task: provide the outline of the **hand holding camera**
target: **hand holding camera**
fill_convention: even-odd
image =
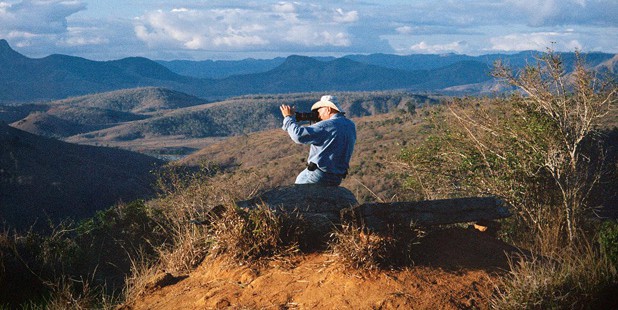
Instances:
[[[317,122],[321,119],[319,119],[317,109],[316,111],[306,112],[296,112],[294,107],[292,107],[288,105],[281,105],[280,108],[283,117],[291,116],[295,116],[296,121],[301,122],[299,121],[304,121]]]

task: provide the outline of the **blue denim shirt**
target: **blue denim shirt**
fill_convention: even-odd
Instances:
[[[343,174],[347,172],[356,140],[356,128],[354,123],[339,113],[337,113],[327,120],[323,120],[310,126],[300,126],[292,115],[284,118],[282,129],[287,131],[293,141],[299,144],[311,144],[308,161],[317,164],[318,168],[324,172],[338,174]]]

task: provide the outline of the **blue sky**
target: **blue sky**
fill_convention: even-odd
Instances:
[[[312,1],[197,1],[175,0],[167,1],[123,0],[0,0],[0,38],[6,39],[13,48],[30,57],[41,57],[55,53],[73,55],[98,60],[117,59],[132,56],[142,56],[154,59],[222,59],[269,58],[294,54],[339,56],[349,54],[387,53],[400,54],[427,53],[431,54],[452,53],[475,55],[551,48],[558,51],[598,51],[618,53],[618,0],[436,0],[428,1],[376,0]]]

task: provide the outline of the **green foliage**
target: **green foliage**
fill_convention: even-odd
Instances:
[[[457,195],[494,195],[502,198],[513,207],[514,218],[503,221],[502,232],[506,238],[539,253],[543,257],[523,257],[520,261],[511,263],[510,273],[502,279],[494,299],[494,306],[499,309],[560,308],[585,308],[591,305],[603,307],[603,302],[616,293],[618,275],[615,266],[608,261],[614,260],[618,233],[615,222],[602,226],[598,240],[605,255],[587,243],[593,233],[586,224],[586,216],[592,205],[591,193],[606,198],[614,195],[615,188],[602,188],[600,181],[607,177],[605,170],[615,164],[615,158],[605,156],[597,127],[600,120],[617,99],[615,85],[598,80],[587,71],[580,60],[572,77],[565,76],[561,61],[551,53],[539,59],[537,66],[529,66],[515,75],[499,64],[494,74],[521,89],[524,94],[515,94],[509,97],[453,99],[447,106],[447,113],[440,114],[424,113],[430,123],[426,126],[428,138],[419,145],[403,149],[399,159],[408,167],[407,186],[423,193],[424,198],[441,198]]]
[[[614,266],[618,268],[618,220],[608,220],[603,222],[599,230],[598,235],[599,233],[598,240],[602,251]]]
[[[77,234],[75,238],[83,252],[82,258],[85,262],[88,270],[98,269],[94,279],[105,282],[115,290],[122,286],[125,278],[119,275],[128,274],[131,268],[131,260],[139,256],[152,260],[156,254],[156,248],[165,242],[169,237],[165,235],[161,213],[150,208],[140,200],[125,204],[121,204],[104,211],[100,211],[92,218],[82,221],[76,229]],[[116,280],[110,282],[109,276]]]
[[[15,306],[28,300],[48,308],[63,300],[68,304],[82,305],[80,307],[100,307],[100,302],[107,302],[122,290],[125,276],[131,271],[131,260],[139,256],[143,259],[153,259],[156,253],[155,248],[165,242],[168,237],[162,233],[160,216],[156,211],[151,209],[142,200],[124,204],[120,204],[104,211],[100,211],[93,217],[76,224],[69,222],[60,224],[51,228],[50,233],[41,233],[30,231],[25,234],[4,234],[0,246],[2,253],[0,257],[4,272],[0,278],[0,298]]]

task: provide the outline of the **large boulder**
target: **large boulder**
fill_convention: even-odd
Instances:
[[[470,197],[435,200],[381,203],[365,203],[360,206],[351,191],[343,187],[328,187],[316,185],[292,185],[272,189],[250,200],[237,202],[238,207],[249,209],[264,205],[284,219],[290,221],[297,220],[301,223],[290,223],[303,230],[300,241],[309,244],[326,244],[333,230],[343,221],[347,223],[354,223],[370,231],[378,233],[390,233],[394,227],[412,227],[417,225],[424,226],[471,222],[486,222],[511,216],[507,205],[501,200],[494,197]]]
[[[251,209],[263,205],[267,206],[272,211],[284,215],[289,219],[295,219],[302,222],[302,229],[303,231],[300,242],[308,246],[323,244],[329,240],[328,236],[332,233],[334,228],[341,222],[341,210],[352,207],[357,206],[358,202],[352,192],[344,187],[322,186],[311,184],[294,184],[294,185],[279,187],[266,192],[249,200],[237,202],[237,207]]]

